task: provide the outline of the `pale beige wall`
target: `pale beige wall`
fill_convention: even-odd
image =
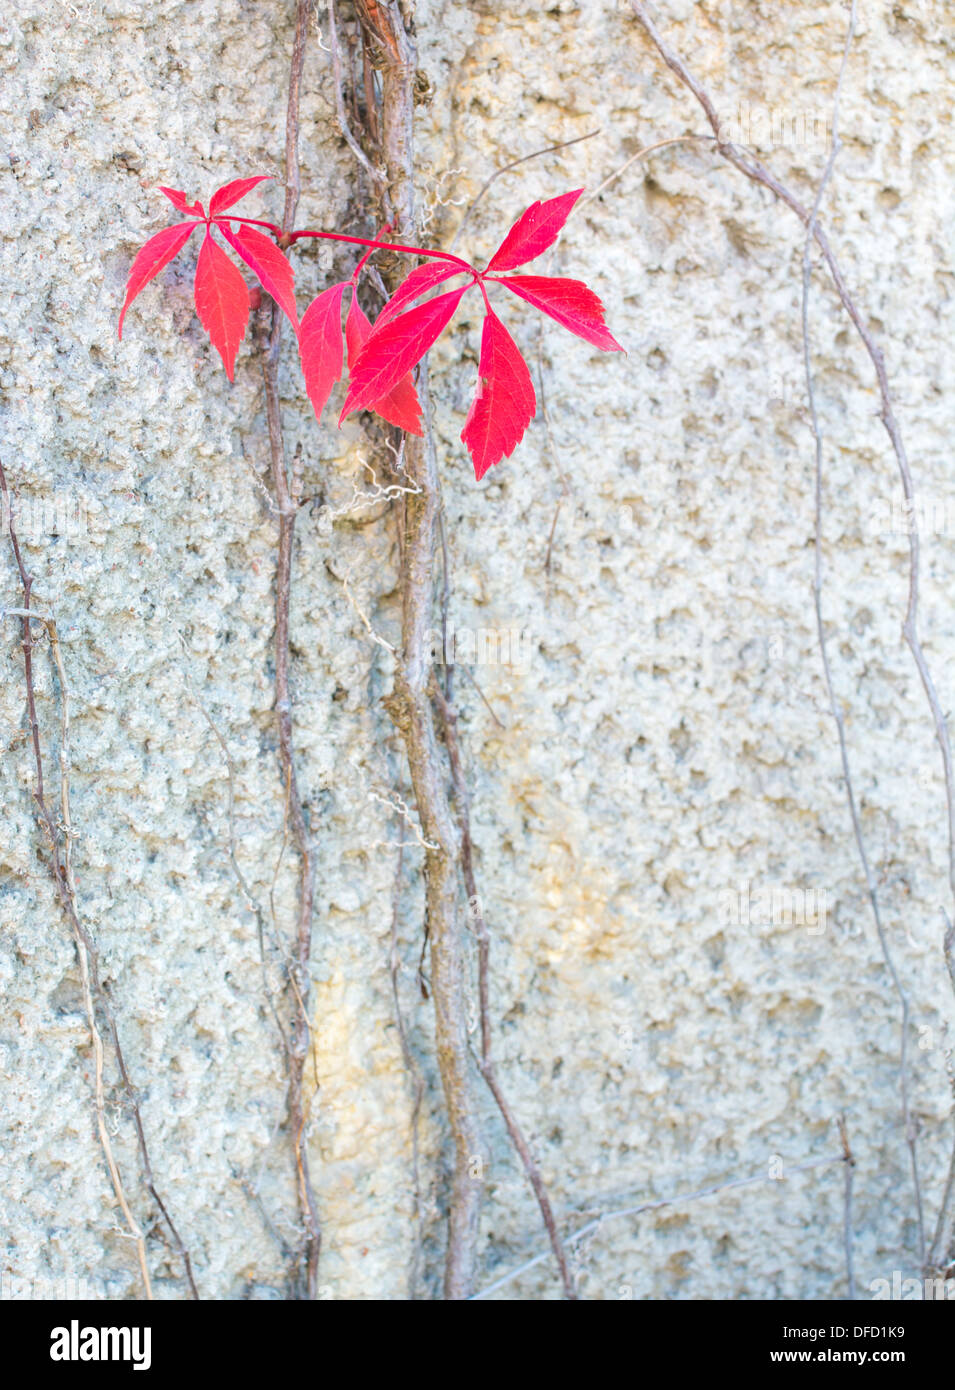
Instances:
[[[458,438],[475,378],[477,316],[464,314],[432,355],[458,628],[528,631],[520,663],[473,668],[503,727],[460,681],[482,894],[494,937],[494,1004],[502,1072],[563,1215],[661,1197],[839,1152],[834,1116],[845,1109],[858,1159],[856,1217],[859,1284],[913,1265],[912,1209],[898,1108],[898,1015],[865,908],[811,617],[812,453],[800,372],[798,224],[704,148],[680,146],[636,164],[573,217],[550,267],[596,287],[630,356],[607,359],[549,324],[541,348],[553,438],[567,489],[545,567],[561,476],[539,419],[514,457],[476,486]],[[203,193],[239,172],[280,172],[292,5],[233,1],[7,4],[0,10],[2,459],[23,500],[62,497],[86,519],[66,537],[25,536],[39,603],[57,613],[71,688],[80,903],[98,941],[142,1098],[156,1168],[208,1297],[283,1296],[283,1258],[247,1191],[249,1185],[285,1239],[294,1235],[279,1056],[263,1000],[256,930],[228,864],[227,770],[198,701],[226,738],[235,767],[237,856],[255,891],[267,898],[284,821],[270,712],[272,522],[262,500],[267,450],[259,373],[247,344],[230,388],[193,315],[187,264],[171,267],[134,307],[122,346],[114,330],[131,255],[168,217],[157,182]],[[397,634],[394,528],[376,507],[332,520],[314,507],[300,525],[293,612],[299,760],[318,853],[314,1026],[321,1085],[310,1136],[326,1238],[322,1293],[333,1298],[406,1297],[412,1246],[408,1087],[393,1020],[387,959],[397,842],[415,836],[383,803],[410,792],[380,699],[390,672],[354,605],[390,640]],[[869,365],[820,276],[813,310],[818,388],[827,443],[825,606],[865,830],[913,1015],[913,1079],[931,1213],[952,1129],[946,1062],[953,1006],[939,956],[946,867],[941,779],[922,697],[899,637],[906,592],[905,539],[877,522],[897,492]],[[480,258],[531,200],[602,181],[645,144],[704,129],[701,112],[662,70],[624,5],[503,3],[419,5],[420,60],[435,93],[418,111],[422,203],[440,245],[487,176],[506,161],[599,128],[599,136],[500,178],[472,219],[462,249]],[[92,1127],[90,1077],[73,951],[37,853],[16,624],[7,618],[0,648],[0,875],[3,1270],[86,1278],[99,1297],[138,1296],[134,1257],[119,1227]],[[861,305],[879,322],[915,474],[927,498],[950,504],[953,416],[951,22],[944,3],[864,5],[843,99],[843,148],[827,214]],[[832,1297],[844,1294],[841,1170],[831,1167],[613,1225],[586,1247],[585,1297]],[[827,116],[844,33],[843,6],[671,0],[654,11],[726,110],[769,111]],[[313,225],[355,225],[355,169],[334,127],[327,53],[312,43],[303,98],[303,218]],[[433,1272],[445,1193],[429,1009],[413,983],[422,916],[419,849],[409,847],[401,921],[402,995],[429,1084],[421,1154]],[[283,375],[289,448],[304,447],[307,489],[342,510],[365,478],[359,429],[315,425],[291,354]],[[535,1207],[488,1103],[494,1154],[483,1232],[485,1284],[542,1248]],[[953,505],[925,544],[923,630],[948,704],[955,695]],[[826,930],[726,922],[726,895],[744,885],[826,893]],[[818,144],[769,148],[762,152],[808,198],[826,155]],[[127,1120],[117,1104],[109,1115],[139,1217],[148,1216]],[[303,299],[353,260],[325,251],[299,258]],[[179,1263],[152,1237],[149,1258],[162,1296],[182,1297]],[[52,757],[58,709],[45,657],[40,658],[40,721]],[[508,306],[508,322],[533,362],[540,330],[532,312]],[[507,1290],[515,1298],[555,1294],[546,1265]],[[276,909],[287,928],[294,881],[281,871]],[[268,217],[280,208],[276,186],[249,202]],[[0,603],[19,601],[6,556]]]

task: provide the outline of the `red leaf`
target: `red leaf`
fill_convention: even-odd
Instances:
[[[168,198],[179,211],[187,215],[197,217],[204,217],[204,213],[200,203],[189,204],[186,195],[183,191],[173,189],[163,186],[158,186],[159,190]]]
[[[127,290],[119,321],[119,338],[121,339],[125,315],[135,297],[183,247],[194,229],[201,224],[194,222],[176,224],[163,230],[148,240],[138,253],[131,268],[127,283]]]
[[[522,438],[536,410],[536,399],[529,370],[517,346],[497,316],[489,309],[484,322],[479,367],[479,386],[460,437],[470,452],[478,481],[494,465],[511,454]]]
[[[579,189],[543,202],[536,202],[524,212],[512,227],[489,263],[485,273],[498,272],[513,269],[539,256],[553,244],[584,189]]]
[[[238,349],[246,330],[249,314],[249,292],[242,275],[207,231],[198,258],[195,281],[195,306],[200,319],[209,334],[212,344],[220,353],[229,380],[234,380],[234,365]]]
[[[295,299],[294,272],[288,259],[270,238],[250,227],[242,226],[235,233],[225,224],[220,222],[218,229],[247,265],[252,269],[263,287],[282,308],[297,329],[298,323],[297,307]]]
[[[342,298],[347,282],[341,282],[330,287],[317,296],[305,311],[299,329],[300,356],[308,394],[317,418],[320,418],[331,391],[342,375],[344,360],[341,321]]]
[[[601,349],[608,351],[625,351],[611,335],[604,322],[604,308],[598,296],[583,282],[568,278],[518,275],[499,279],[498,283],[506,286],[517,295],[545,313],[570,331]]]
[[[408,372],[397,384],[388,395],[374,404],[373,410],[394,426],[416,435],[422,435],[420,404],[412,377]],[[351,366],[373,327],[358,302],[357,293],[353,290],[351,302],[346,321],[345,331],[349,363]]]
[[[380,328],[375,325],[352,365],[350,388],[341,414],[340,421],[353,411],[375,407],[421,359],[434,343],[453,315],[468,285],[407,311]]]
[[[221,187],[213,194],[209,207],[209,216],[213,217],[220,214],[240,200],[260,182],[272,176],[256,176],[232,181]]]
[[[376,320],[376,326],[382,326],[393,318],[415,299],[449,278],[464,272],[463,268],[450,265],[446,262],[433,260],[412,270],[381,310]]]

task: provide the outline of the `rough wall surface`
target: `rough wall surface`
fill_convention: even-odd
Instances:
[[[585,1298],[833,1298],[845,1295],[841,1167],[790,1168],[841,1152],[835,1118],[844,1111],[856,1157],[855,1235],[859,1285],[917,1268],[912,1192],[899,1113],[899,1011],[867,910],[825,697],[812,612],[812,447],[800,367],[798,223],[697,142],[639,159],[575,213],[548,267],[589,279],[630,355],[611,359],[509,304],[506,320],[544,380],[551,438],[540,415],[514,458],[476,485],[459,437],[475,377],[477,317],[463,314],[431,355],[460,659],[479,631],[511,634],[510,661],[478,660],[459,684],[482,894],[493,935],[494,1003],[501,1073],[570,1230],[592,1215],[754,1176],[760,1183],[606,1224],[578,1246]],[[140,1096],[157,1178],[191,1251],[204,1298],[282,1298],[295,1220],[280,1051],[265,999],[257,928],[229,860],[229,757],[234,771],[236,859],[286,935],[294,901],[271,707],[273,521],[263,485],[267,455],[261,379],[250,338],[230,387],[193,314],[189,260],[171,265],[134,306],[122,345],[114,327],[132,254],[168,217],[158,182],[200,194],[238,173],[280,173],[293,8],[290,3],[6,0],[0,12],[2,460],[16,490],[37,606],[57,614],[70,689],[80,907],[96,938]],[[414,1255],[410,1087],[395,1026],[389,963],[398,844],[405,842],[399,917],[402,1001],[427,1084],[420,1148],[427,1297],[436,1291],[448,1154],[432,1052],[431,1008],[414,983],[422,920],[420,861],[403,761],[380,703],[391,669],[360,615],[391,641],[398,633],[394,516],[354,498],[369,487],[360,429],[315,425],[290,350],[282,374],[288,448],[302,447],[310,506],[299,527],[293,605],[296,741],[318,860],[312,1023],[317,1083],[309,1134],[325,1237],[322,1297],[404,1299]],[[951,1140],[951,997],[941,955],[947,860],[942,777],[922,694],[902,641],[907,547],[870,365],[820,272],[813,302],[814,354],[826,447],[824,605],[864,829],[911,1013],[912,1083],[928,1216],[934,1220]],[[844,142],[826,213],[849,280],[882,336],[916,479],[938,522],[925,538],[921,621],[947,709],[955,696],[951,474],[955,30],[944,2],[863,4],[841,110]],[[424,234],[445,247],[483,180],[507,161],[599,129],[595,137],[497,179],[469,222],[461,249],[478,258],[527,203],[576,186],[594,190],[645,145],[704,130],[701,112],[661,67],[625,4],[419,3],[419,60],[434,92],[417,113]],[[0,648],[0,889],[3,1275],[84,1279],[95,1298],[141,1297],[134,1253],[118,1218],[93,1127],[90,1054],[73,948],[50,883],[35,822],[18,623],[5,617]],[[746,138],[808,199],[827,155],[804,116],[827,122],[845,29],[844,6],[661,0],[654,14]],[[337,131],[321,6],[305,71],[300,223],[365,232],[354,203],[355,167]],[[494,1154],[482,1228],[484,1286],[545,1248],[535,1206],[487,1096]],[[126,1112],[112,1090],[109,1123],[138,1217],[151,1221]],[[181,1266],[155,1226],[147,1246],[159,1297],[184,1297]],[[301,304],[354,258],[325,249],[298,257]],[[59,691],[41,648],[38,718],[51,762],[58,743]],[[500,1291],[503,1298],[556,1297],[547,1262]],[[249,210],[275,217],[282,191],[267,184]],[[761,904],[770,889],[788,893],[799,923]],[[0,603],[20,602],[6,545]]]

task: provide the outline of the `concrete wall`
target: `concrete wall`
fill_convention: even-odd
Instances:
[[[476,485],[459,437],[476,374],[478,314],[471,305],[431,355],[458,632],[523,632],[510,663],[477,663],[459,684],[482,894],[493,935],[494,1005],[502,1076],[570,1230],[588,1215],[754,1175],[764,1182],[609,1225],[580,1245],[585,1298],[835,1298],[845,1294],[841,1167],[789,1168],[841,1152],[834,1118],[844,1110],[856,1155],[856,1256],[860,1286],[917,1266],[907,1154],[899,1118],[898,1010],[866,907],[825,696],[812,613],[812,444],[800,371],[800,225],[699,143],[638,160],[575,214],[545,270],[587,278],[630,356],[608,358],[514,303],[503,309],[520,345],[543,369],[553,445],[539,416],[514,457]],[[205,716],[220,730],[234,767],[236,857],[285,936],[295,900],[271,712],[273,520],[265,502],[267,449],[260,372],[248,341],[230,387],[193,313],[189,255],[141,295],[117,344],[116,320],[132,255],[169,217],[158,182],[201,195],[238,173],[281,173],[292,3],[8,0],[0,12],[2,460],[16,489],[37,605],[57,614],[71,694],[73,793],[81,909],[96,939],[142,1101],[158,1182],[189,1245],[204,1298],[281,1298],[295,1222],[280,1050],[264,997],[257,927],[229,864],[229,768]],[[318,1076],[309,1136],[325,1236],[323,1297],[405,1299],[414,1247],[409,1085],[395,1028],[388,964],[398,842],[406,842],[400,912],[401,996],[427,1083],[420,1148],[428,1271],[419,1293],[434,1293],[446,1197],[447,1146],[431,1046],[431,1010],[414,983],[423,913],[415,830],[387,805],[410,800],[403,760],[380,702],[391,668],[356,611],[398,640],[394,518],[380,504],[352,505],[369,457],[358,426],[315,425],[290,350],[282,371],[288,449],[302,446],[310,506],[299,527],[293,610],[296,740],[318,860],[313,1022]],[[821,274],[812,308],[820,414],[826,435],[825,610],[865,834],[912,1015],[912,1083],[928,1212],[934,1218],[951,1140],[951,996],[940,955],[947,861],[942,780],[922,695],[899,635],[906,597],[906,539],[890,508],[899,495],[870,367]],[[917,482],[941,519],[925,540],[921,623],[947,709],[955,695],[953,437],[953,28],[943,0],[863,6],[842,105],[844,143],[826,212],[850,282],[881,333]],[[481,258],[531,200],[603,182],[642,146],[704,129],[702,113],[658,62],[625,4],[429,3],[418,5],[419,59],[434,92],[417,113],[424,234],[446,246],[466,206],[495,168],[553,142],[600,134],[499,178],[470,221],[461,250]],[[34,819],[18,623],[5,618],[0,646],[0,954],[4,1277],[82,1277],[96,1298],[140,1297],[141,1288],[94,1134],[89,1049],[73,948],[55,901]],[[654,14],[746,138],[808,199],[818,176],[846,19],[841,3],[661,0]],[[355,167],[335,124],[323,7],[304,75],[301,223],[364,232]],[[484,1286],[545,1248],[535,1206],[487,1096],[493,1162],[482,1230]],[[127,1115],[113,1089],[108,1119],[138,1217],[150,1220]],[[38,656],[39,720],[51,768],[58,748],[59,698],[44,650]],[[297,258],[302,304],[354,258],[325,248]],[[179,1261],[156,1229],[147,1245],[159,1297],[184,1297]],[[500,1296],[556,1297],[551,1266],[543,1263]],[[808,922],[773,921],[770,889],[787,891]],[[279,182],[248,199],[252,215],[279,214]],[[0,603],[20,602],[5,547]]]

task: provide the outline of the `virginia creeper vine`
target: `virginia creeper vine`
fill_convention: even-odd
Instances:
[[[472,1061],[467,1032],[467,941],[459,906],[462,881],[471,902],[476,898],[466,787],[456,731],[457,711],[432,679],[430,662],[435,546],[441,507],[425,358],[470,289],[478,288],[484,307],[477,389],[461,433],[478,479],[516,449],[537,409],[529,367],[491,302],[489,290],[500,286],[602,351],[622,351],[605,324],[603,304],[581,280],[515,273],[554,244],[582,189],[533,204],[518,217],[483,270],[451,252],[416,246],[413,183],[414,40],[398,7],[359,3],[358,11],[367,50],[381,78],[381,104],[368,107],[369,132],[385,162],[381,178],[347,129],[339,95],[338,110],[343,132],[372,180],[386,227],[376,239],[292,225],[298,201],[298,100],[311,0],[299,0],[287,123],[285,211],[281,225],[230,210],[268,176],[239,177],[216,189],[206,205],[169,186],[159,189],[185,219],[151,237],[133,260],[119,322],[120,338],[128,309],[141,290],[201,231],[195,278],[195,307],[231,382],[253,302],[245,277],[220,243],[228,247],[273,301],[271,328],[262,347],[273,488],[279,523],[276,587],[276,709],[288,821],[299,861],[299,900],[295,950],[289,971],[294,1023],[285,1049],[289,1078],[288,1113],[294,1151],[303,1239],[297,1291],[314,1299],[322,1235],[308,1171],[303,1080],[309,1033],[309,967],[314,888],[314,859],[294,766],[289,678],[289,605],[295,520],[301,500],[301,472],[286,470],[277,379],[282,322],[288,319],[296,334],[306,391],[318,419],[348,365],[349,382],[339,422],[354,412],[370,410],[404,433],[403,466],[412,487],[401,495],[402,646],[385,706],[404,742],[424,841],[427,922],[439,1065],[455,1152],[444,1296],[462,1300],[472,1294],[485,1149],[472,1088],[473,1062],[491,1090],[541,1208],[567,1298],[577,1296],[552,1209],[536,1164],[502,1091],[492,1059],[488,994],[488,936],[482,913],[477,924],[482,1051]],[[326,287],[299,318],[289,249],[304,239],[330,240],[365,248],[350,277]],[[397,284],[372,324],[358,301],[360,277],[376,251],[422,260]],[[466,283],[428,299],[445,282],[464,276]],[[443,756],[434,714],[437,702],[446,752]],[[333,57],[339,94],[337,33],[333,29]],[[400,240],[384,239],[393,227]]]

